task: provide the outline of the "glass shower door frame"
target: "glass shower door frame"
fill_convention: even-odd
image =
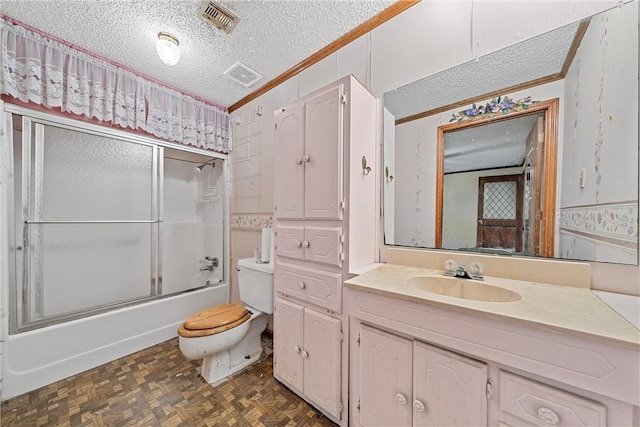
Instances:
[[[22,212],[24,220],[22,238],[22,282],[15,298],[16,308],[13,332],[20,332],[46,326],[90,314],[102,312],[114,307],[124,306],[155,298],[161,293],[161,251],[159,235],[159,225],[162,219],[162,152],[163,148],[154,144],[120,138],[108,132],[98,132],[50,121],[23,116],[22,122]],[[43,163],[33,167],[34,161],[43,162],[44,138],[44,126],[51,126],[77,132],[86,133],[118,140],[127,143],[144,145],[152,148],[151,220],[47,220],[38,216],[42,212],[43,194]],[[151,224],[150,281],[149,295],[121,302],[109,303],[49,317],[44,317],[43,306],[42,269],[35,268],[32,262],[34,256],[42,258],[42,243],[40,235],[42,227],[51,224]],[[39,253],[30,254],[34,246]]]

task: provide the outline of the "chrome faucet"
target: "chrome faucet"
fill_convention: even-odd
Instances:
[[[218,258],[214,257],[205,256],[205,258],[204,259],[200,259],[200,264],[203,266],[198,270],[203,271],[214,271],[215,268],[219,266]]]
[[[464,265],[459,265],[456,269],[454,275],[456,277],[471,279],[471,277],[466,270]]]
[[[478,280],[484,280],[483,270],[483,266],[480,262],[475,262],[470,263],[468,272],[464,265],[458,265],[456,261],[452,260],[446,260],[445,263],[445,268],[444,275],[446,276]]]

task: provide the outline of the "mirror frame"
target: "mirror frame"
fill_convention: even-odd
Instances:
[[[444,174],[444,137],[446,132],[485,125],[490,122],[494,122],[506,120],[519,116],[543,113],[545,122],[543,152],[544,150],[543,179],[542,187],[540,253],[532,255],[547,257],[554,257],[554,249],[555,217],[557,174],[557,150],[559,99],[555,98],[550,100],[533,103],[528,108],[517,111],[512,111],[507,114],[500,114],[490,117],[480,117],[440,126],[437,130],[436,181],[436,214],[435,237],[435,249],[442,249],[442,241]]]

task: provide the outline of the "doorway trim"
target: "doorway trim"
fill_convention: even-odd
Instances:
[[[544,141],[544,156],[541,213],[541,224],[540,253],[535,255],[546,257],[554,257],[554,249],[555,214],[556,198],[557,164],[557,137],[559,102],[558,97],[550,100],[543,101],[531,104],[527,110],[513,111],[508,114],[491,117],[485,117],[439,126],[437,130],[436,185],[436,213],[435,236],[435,248],[441,248],[442,244],[444,168],[444,137],[446,132],[485,125],[490,122],[496,122],[522,116],[544,113],[545,126]]]

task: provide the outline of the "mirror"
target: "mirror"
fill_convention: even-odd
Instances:
[[[436,247],[499,254],[553,256],[553,215],[543,215],[554,212],[556,175],[556,163],[544,161],[556,155],[556,138],[548,124],[555,122],[558,110],[558,99],[531,105],[526,109],[509,114],[466,123],[457,123],[439,127],[437,156],[438,166],[436,189]]]
[[[384,178],[385,243],[389,245],[449,249],[510,255],[540,256],[638,265],[638,1],[633,2],[569,25],[398,88],[384,95]],[[492,201],[500,191],[506,203],[501,214]]]

